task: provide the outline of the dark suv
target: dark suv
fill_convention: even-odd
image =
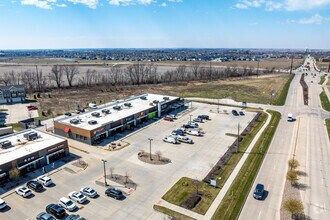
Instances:
[[[257,184],[254,192],[253,197],[256,199],[261,200],[263,199],[264,189],[264,185],[262,184]]]
[[[108,188],[107,190],[106,188],[105,195],[106,195],[116,199],[123,199],[124,197],[123,193],[119,190],[112,188]]]
[[[238,114],[237,110],[232,110],[232,114],[235,116],[239,116],[239,112]]]
[[[198,118],[200,118],[204,120],[209,120],[210,119],[208,115],[198,115]]]
[[[28,183],[27,181],[27,186],[28,188],[33,190],[37,192],[41,192],[43,189],[42,183],[41,185],[39,182],[35,181],[29,181]]]
[[[63,218],[66,214],[65,210],[60,206],[57,204],[49,204],[46,208],[46,212],[53,215],[54,216],[58,219],[59,219]]]

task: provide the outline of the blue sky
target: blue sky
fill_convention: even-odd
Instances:
[[[304,48],[330,49],[330,0],[190,0],[0,0],[0,49],[86,48],[173,48],[182,47],[205,48]]]

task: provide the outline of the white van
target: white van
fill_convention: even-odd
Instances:
[[[176,137],[170,136],[168,136],[162,139],[164,140],[162,141],[175,144],[179,144],[179,143]]]
[[[96,104],[92,103],[89,103],[89,107],[93,109],[96,109],[97,108]]]
[[[188,129],[187,134],[195,136],[202,136],[201,132],[198,130],[189,130]]]
[[[295,119],[292,113],[289,113],[288,116],[287,121],[291,122],[295,120]]]

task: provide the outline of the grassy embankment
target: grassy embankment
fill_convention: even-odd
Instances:
[[[246,199],[256,176],[268,149],[281,117],[280,113],[272,111],[268,112],[273,115],[270,123],[257,142],[235,179],[216,211],[212,218],[217,220],[226,219],[237,219],[243,206]],[[264,136],[264,142],[262,141]]]
[[[321,103],[324,110],[329,111],[330,111],[330,103],[328,98],[325,92],[326,91],[322,91],[319,96],[320,96]]]
[[[200,181],[198,182],[199,186],[199,192],[203,195],[201,201],[191,210],[203,215],[205,214],[215,198],[227,180],[238,163],[255,136],[261,128],[267,119],[267,114],[263,113],[257,122],[247,135],[241,137],[243,138],[240,143],[240,147],[238,153],[234,153],[226,164],[222,168],[219,174],[213,179],[216,179],[218,188],[211,187],[210,185],[204,182]],[[179,206],[189,195],[196,191],[196,180],[185,177],[182,177],[163,197],[163,199],[171,203]],[[221,177],[221,179],[218,178]]]
[[[319,84],[322,85],[324,82],[326,78],[325,77],[327,76],[322,75],[324,76],[321,76]]]

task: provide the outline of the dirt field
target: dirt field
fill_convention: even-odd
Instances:
[[[195,82],[170,84],[147,85],[119,87],[97,87],[85,88],[57,89],[47,93],[42,94],[39,103],[42,110],[46,112],[50,110],[56,114],[62,114],[68,111],[74,111],[78,106],[82,107],[95,100],[96,104],[101,104],[128,97],[145,93],[149,93],[173,95],[181,97],[193,97],[216,98],[231,98],[237,101],[243,101],[261,103],[269,103],[271,91],[274,90],[275,94],[274,100],[276,100],[288,78],[288,75],[284,75],[280,75],[246,79],[208,82]]]

